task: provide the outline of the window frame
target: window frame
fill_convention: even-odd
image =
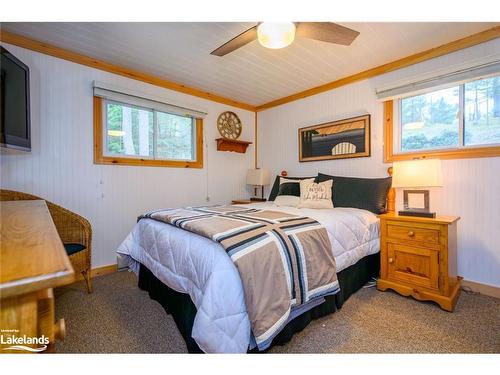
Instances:
[[[459,144],[453,147],[434,148],[418,151],[401,151],[401,144],[402,137],[401,130],[401,98],[389,100],[383,102],[384,116],[384,163],[390,163],[396,161],[430,158],[449,159],[457,159],[500,156],[500,144],[470,145],[466,145],[464,140],[465,134],[465,120],[464,116],[465,94],[465,83],[454,84],[449,87],[459,86],[459,117],[458,128]],[[436,91],[442,89],[436,87]],[[395,142],[393,138],[397,137]],[[396,101],[396,106],[393,102]]]
[[[195,128],[193,132],[196,145],[193,144],[195,155],[195,160],[177,160],[156,158],[152,157],[128,155],[120,155],[108,154],[106,149],[107,143],[105,136],[106,126],[104,122],[106,117],[105,111],[105,99],[95,96],[93,98],[94,122],[94,164],[111,164],[118,165],[141,166],[169,167],[178,168],[190,168],[203,169],[203,119],[199,118],[194,118]],[[156,137],[153,137],[154,147],[156,147]],[[110,100],[119,104],[129,104]],[[156,116],[155,112],[153,110],[153,116]],[[157,127],[155,120],[154,127]]]

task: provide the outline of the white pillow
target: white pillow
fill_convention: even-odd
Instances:
[[[306,180],[301,180],[300,185],[301,194],[299,203],[298,208],[305,208],[322,209],[333,208],[332,195],[332,190],[333,180],[328,180],[323,182],[317,183],[314,182],[314,179],[310,179]]]
[[[277,196],[274,201],[274,203],[278,206],[287,206],[296,207],[298,206],[300,201],[300,197],[295,196],[291,195],[280,195],[282,196]]]
[[[279,195],[275,198],[274,203],[278,206],[286,206],[297,207],[300,200],[300,196],[290,195]],[[281,193],[282,185],[285,184],[292,184],[297,186],[297,190],[300,195],[300,180],[296,180],[288,179],[280,176],[280,181],[278,194]],[[314,177],[313,179],[308,179],[314,181]],[[290,189],[293,190],[295,189]]]

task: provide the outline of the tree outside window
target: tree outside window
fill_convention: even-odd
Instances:
[[[500,76],[478,80],[449,88],[411,97],[400,99],[401,151],[406,152],[438,149],[457,148],[474,145],[474,146],[500,144]]]

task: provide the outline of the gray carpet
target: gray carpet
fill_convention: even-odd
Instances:
[[[462,294],[453,313],[443,311],[433,303],[418,302],[410,298],[403,297],[393,292],[380,292],[372,288],[360,290],[345,303],[342,309],[331,315],[314,321],[285,345],[273,348],[270,352],[279,353],[500,353],[500,300],[487,296]],[[135,275],[128,272],[121,272],[94,279],[94,293],[89,295],[85,291],[83,283],[78,283],[56,290],[56,316],[65,318],[67,330],[66,340],[58,343],[56,348],[59,353],[186,353],[186,348],[171,316],[167,315],[160,304],[150,299],[147,293],[138,289]]]

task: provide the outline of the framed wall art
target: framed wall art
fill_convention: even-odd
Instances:
[[[299,162],[362,157],[366,157],[370,156],[370,114],[341,120],[301,128],[298,130],[299,142]]]

